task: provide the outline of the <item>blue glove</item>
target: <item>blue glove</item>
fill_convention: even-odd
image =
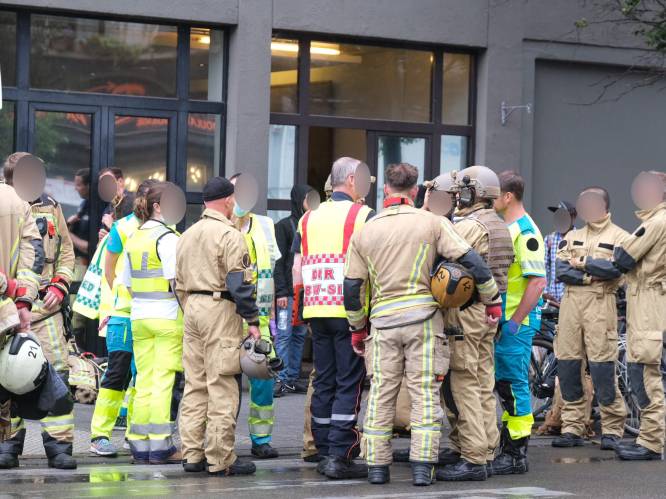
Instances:
[[[514,321],[510,320],[501,325],[503,326],[501,328],[503,334],[512,335],[510,336],[515,336],[519,333],[520,325]]]

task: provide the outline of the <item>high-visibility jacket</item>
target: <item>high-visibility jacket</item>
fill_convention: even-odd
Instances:
[[[278,253],[274,230],[274,224],[270,218],[251,213],[250,218],[250,226],[248,232],[244,234],[252,265],[253,281],[256,287],[256,301],[259,311],[260,323],[268,325],[274,299],[274,282],[273,275]]]
[[[115,271],[115,277],[112,291],[113,309],[113,316],[120,317],[129,317],[131,310],[131,296],[127,288],[121,282],[119,278],[122,274],[126,263],[126,259],[122,253],[117,260]],[[124,253],[126,250],[126,243],[128,238],[132,236],[139,226],[139,221],[136,216],[132,215],[116,221],[116,229],[122,242]]]
[[[171,300],[176,301],[176,297],[168,280],[163,277],[163,267],[157,251],[159,241],[164,235],[175,232],[165,225],[161,224],[147,229],[138,228],[131,238],[127,240],[125,249],[129,258],[131,281],[130,285],[132,298],[152,300]]]
[[[347,250],[353,233],[361,229],[372,210],[367,206],[357,204],[347,200],[337,201],[330,200],[321,204],[317,210],[308,212],[300,219],[298,231],[301,237],[302,270],[304,294],[303,318],[329,317],[334,318],[346,318],[343,297],[344,269]]]

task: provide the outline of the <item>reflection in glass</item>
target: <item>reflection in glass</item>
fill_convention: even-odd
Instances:
[[[168,131],[169,120],[165,118],[128,116],[116,115],[114,131],[114,166],[121,168],[124,174],[126,189],[133,192],[144,179],[153,178],[161,181],[166,180],[166,175]]]
[[[284,113],[296,113],[298,108],[297,90],[299,45],[297,40],[291,40],[274,38],[271,43],[271,96],[270,111]]]
[[[33,14],[31,18],[31,36],[30,79],[32,87],[63,90],[146,96],[175,97],[176,87],[177,30],[175,26],[171,26]]]
[[[274,223],[276,223],[281,220],[290,216],[291,212],[287,210],[267,210],[267,216],[272,219]]]
[[[332,165],[335,160],[343,156],[354,157],[367,163],[367,150],[366,131],[361,129],[350,129],[319,127],[311,127],[309,134],[308,161],[307,170],[307,184],[319,191],[322,200],[326,199],[324,189],[325,182],[331,171]]]
[[[268,183],[268,199],[290,199],[290,195],[291,189],[294,184],[295,164],[296,130],[296,126],[271,125],[269,135]]]
[[[206,28],[194,28],[190,29],[190,98],[195,99],[214,101],[221,101],[223,94],[223,32],[219,30],[213,30]]]
[[[204,208],[203,204],[188,204],[186,210],[184,219],[185,223],[185,228],[188,228],[197,222],[200,218]]]
[[[380,136],[378,140],[377,181],[377,207],[382,206],[384,197],[383,189],[384,183],[384,173],[388,165],[398,163],[408,163],[418,168],[419,174],[418,183],[422,183],[424,179],[426,144],[426,139],[419,137],[404,137],[390,135],[386,136]]]
[[[91,145],[92,115],[83,113],[35,111],[34,153],[45,161],[47,177],[44,191],[60,203],[66,218],[76,213],[82,200],[74,188],[74,177],[77,170],[82,169],[90,169],[91,161]]]
[[[220,155],[220,144],[221,116],[214,114],[193,114],[188,114],[187,157],[187,171],[186,190],[190,192],[202,192],[204,186],[208,179],[219,173]]]
[[[334,43],[312,42],[310,78],[310,114],[423,122],[430,122],[431,82],[433,53],[428,51]]]
[[[15,12],[0,11],[0,66],[2,74],[2,84],[5,86],[16,86],[16,28],[17,20]]]
[[[15,110],[15,106],[14,102],[8,101],[3,101],[2,109],[0,109],[0,162],[4,162],[5,158],[14,151]]]
[[[442,135],[441,140],[440,174],[463,169],[467,167],[467,137],[461,136]]]
[[[467,54],[445,53],[443,65],[443,84],[442,115],[443,123],[448,124],[465,125],[469,124],[469,99],[470,77],[471,56]]]

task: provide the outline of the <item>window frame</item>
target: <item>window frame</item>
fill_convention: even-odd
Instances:
[[[401,41],[303,33],[275,29],[271,37],[298,40],[297,113],[270,112],[270,124],[297,126],[294,183],[307,183],[307,174],[309,138],[310,127],[347,128],[364,129],[368,137],[368,161],[373,163],[376,159],[369,156],[376,151],[376,146],[370,143],[372,137],[383,133],[425,136],[429,139],[430,148],[426,153],[425,178],[432,178],[440,173],[441,135],[455,135],[467,137],[467,164],[473,163],[475,149],[478,51],[469,49],[431,44],[415,43]],[[314,41],[337,43],[348,43],[380,47],[425,50],[432,52],[434,57],[431,85],[431,121],[426,123],[376,119],[313,115],[309,114],[310,60],[310,44]],[[458,53],[470,55],[469,96],[468,105],[469,125],[451,125],[442,123],[443,77],[443,63],[444,53]],[[291,201],[280,199],[268,199],[268,210],[288,209]]]

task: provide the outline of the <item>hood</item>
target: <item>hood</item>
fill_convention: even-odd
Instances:
[[[310,186],[305,184],[297,184],[292,187],[291,194],[291,215],[297,219],[300,219],[304,215],[303,204],[307,194],[314,189]]]

